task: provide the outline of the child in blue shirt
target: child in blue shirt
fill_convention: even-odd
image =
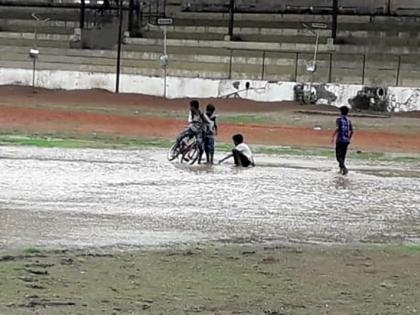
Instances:
[[[333,143],[335,138],[336,142],[336,158],[339,164],[340,172],[341,174],[345,175],[349,172],[345,165],[345,162],[347,151],[348,146],[353,135],[353,129],[352,124],[349,118],[347,116],[350,109],[346,106],[340,107],[341,116],[336,119],[336,129],[332,136],[332,141]]]

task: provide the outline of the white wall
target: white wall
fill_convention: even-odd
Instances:
[[[388,90],[389,105],[388,108],[389,111],[399,112],[410,111],[416,111],[420,110],[420,88],[391,87]]]
[[[199,98],[222,97],[241,98],[259,101],[294,101],[294,82],[282,82],[242,80],[217,80],[193,78],[167,77],[167,98],[195,97]],[[115,91],[115,74],[109,73],[97,73],[53,70],[55,71],[41,70],[37,72],[36,85],[43,88],[72,90],[79,89],[103,89],[111,91]],[[123,74],[120,79],[120,93],[135,93],[158,96],[163,96],[163,79],[159,77],[152,77]],[[387,96],[389,101],[388,110],[393,111],[409,111],[420,110],[420,88],[389,87]],[[327,84],[319,84],[327,96],[319,99],[317,103],[338,106],[348,105],[348,99],[353,98],[362,87],[361,85]],[[26,69],[18,69],[0,68],[0,85],[19,85],[28,86],[32,85],[32,70]],[[248,81],[250,89],[245,89]]]

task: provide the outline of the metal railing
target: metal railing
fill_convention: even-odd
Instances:
[[[318,53],[317,69],[314,73],[314,82],[359,84],[364,85],[366,84],[400,86],[402,77],[408,73],[406,68],[410,65],[415,69],[416,63],[404,59],[410,57],[399,55],[391,55],[385,56],[381,59],[374,56],[363,54],[347,54],[325,53]],[[310,74],[306,71],[306,64],[312,58],[311,53],[291,52],[259,51],[232,49],[228,53],[228,61],[226,79],[237,79],[247,77],[250,79],[265,80],[287,79],[295,82],[304,81],[308,82],[310,78]],[[249,58],[245,55],[250,54],[260,54],[260,57],[252,57],[253,63],[244,63],[244,59],[237,63],[236,59]],[[253,70],[247,71],[236,71],[236,69],[246,67]],[[420,70],[417,76],[412,77],[420,83]],[[279,66],[279,60],[284,60],[283,65]]]

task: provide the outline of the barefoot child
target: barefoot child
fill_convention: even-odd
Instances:
[[[207,117],[204,130],[204,150],[206,154],[206,160],[207,164],[213,164],[214,156],[214,150],[215,142],[214,138],[217,134],[218,129],[216,121],[215,106],[209,103],[206,108],[206,112],[204,115]]]
[[[248,145],[243,142],[244,140],[242,135],[241,134],[237,134],[232,137],[235,147],[232,151],[232,153],[226,156],[218,162],[219,164],[228,159],[229,158],[233,157],[234,159],[235,166],[241,166],[246,167],[251,166],[255,166],[253,155],[251,150]]]
[[[207,122],[207,119],[199,109],[199,102],[196,100],[191,100],[190,103],[190,108],[188,120],[188,127],[181,132],[176,139],[176,143],[178,147],[178,145],[182,139],[186,137],[190,138],[195,137],[200,149],[200,158],[204,149],[203,140],[203,133],[204,123]]]
[[[353,135],[353,129],[352,124],[349,118],[347,116],[350,109],[346,106],[340,107],[341,116],[336,119],[336,125],[337,127],[335,131],[332,136],[332,141],[334,144],[334,138],[336,141],[336,158],[339,164],[340,172],[341,174],[345,175],[349,172],[345,165],[345,162],[347,151],[348,146]]]

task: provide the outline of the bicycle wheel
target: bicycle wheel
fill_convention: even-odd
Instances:
[[[167,159],[170,161],[172,161],[178,157],[180,153],[180,149],[176,142],[174,143],[169,150],[167,154]]]
[[[192,165],[197,161],[199,157],[200,151],[197,144],[195,143],[193,143],[193,144],[186,148],[182,154],[181,159],[181,163],[187,163],[191,165]]]

